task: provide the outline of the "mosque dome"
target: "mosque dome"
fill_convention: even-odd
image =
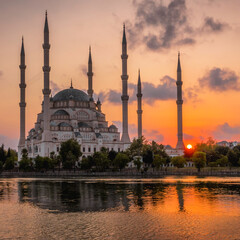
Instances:
[[[65,89],[59,92],[53,97],[53,101],[66,101],[71,100],[84,102],[88,102],[89,100],[89,96],[84,92],[80,90],[70,87],[69,89]]]

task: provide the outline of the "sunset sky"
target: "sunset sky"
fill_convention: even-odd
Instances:
[[[41,110],[43,79],[43,51],[42,47],[45,10],[47,10],[50,35],[50,62],[51,70],[50,74],[51,86],[53,95],[58,91],[69,87],[72,77],[74,88],[87,90],[87,78],[86,74],[89,44],[92,48],[93,68],[93,84],[95,99],[99,97],[103,104],[102,109],[108,121],[121,127],[121,56],[122,24],[126,24],[128,48],[129,102],[129,131],[132,138],[137,136],[136,91],[137,75],[140,67],[143,87],[143,134],[148,139],[175,146],[177,142],[177,121],[176,88],[177,52],[181,51],[181,57],[184,103],[183,108],[183,128],[185,144],[203,141],[210,136],[217,140],[240,140],[240,20],[239,16],[240,8],[240,0],[164,0],[160,1],[146,0],[41,0],[0,0],[0,94],[1,98],[0,105],[1,112],[0,119],[0,143],[16,148],[19,135],[19,91],[20,72],[19,67],[21,39],[24,35],[26,62],[26,100],[27,104],[26,113],[26,128],[28,132],[34,125],[37,115]]]

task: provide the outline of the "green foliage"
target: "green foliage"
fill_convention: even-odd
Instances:
[[[127,150],[127,153],[131,160],[135,156],[140,156],[138,155],[142,156],[143,155],[144,145],[147,145],[148,143],[144,137],[142,136],[143,137],[136,139],[135,137],[133,140],[130,146]]]
[[[159,155],[155,155],[154,158],[153,162],[154,168],[155,166],[157,170],[158,169],[164,165],[165,163],[166,165],[166,159]]]
[[[72,139],[71,139],[61,143],[60,153],[59,151],[59,153],[62,161],[63,167],[63,168],[67,169],[71,169],[75,166],[76,160],[77,162],[82,154],[80,150],[80,146],[76,140]]]
[[[2,162],[2,166],[5,162],[6,160],[6,155],[7,155],[5,150],[4,149],[4,144],[2,144],[0,148],[0,162]]]
[[[87,170],[91,169],[92,165],[90,159],[89,158],[84,156],[83,158],[82,156],[81,165],[81,169],[83,170]]]
[[[226,156],[222,156],[221,158],[217,160],[217,164],[221,167],[226,167],[227,166],[229,162],[228,161],[228,157]]]
[[[147,146],[147,148],[143,153],[143,162],[148,165],[151,165],[153,162],[153,153],[151,149],[151,146]]]
[[[195,151],[201,152],[205,152],[205,153],[211,150],[214,150],[216,146],[216,142],[217,141],[213,140],[210,136],[205,144],[204,142],[196,144],[195,149]]]
[[[44,157],[38,156],[35,158],[35,167],[37,171],[41,171],[46,170],[46,171],[50,169],[53,169],[54,167],[54,160],[48,157]]]
[[[24,171],[28,171],[31,170],[32,163],[31,159],[27,158],[22,158],[19,163],[19,169]]]
[[[26,148],[23,148],[21,152],[22,158],[23,159],[27,159],[28,157],[28,152]]]
[[[141,168],[142,164],[141,158],[139,157],[135,157],[134,164],[137,168],[138,172]]]
[[[110,163],[110,162],[107,156],[107,153],[101,152],[97,152],[93,154],[93,159],[94,165],[95,165],[97,170],[99,171],[103,171],[107,169],[109,167]]]
[[[14,169],[15,165],[15,162],[17,162],[17,157],[15,156],[11,156],[11,155],[10,153],[10,157],[8,157],[4,165],[4,169],[6,170],[10,170]]]
[[[204,152],[195,152],[193,156],[193,159],[195,167],[197,168],[200,173],[201,168],[203,168],[206,164],[206,153]]]
[[[228,154],[227,155],[229,163],[229,164],[232,168],[233,165],[233,167],[238,166],[239,156],[237,148],[234,152],[234,150],[229,150]]]
[[[216,146],[215,149],[215,151],[221,155],[226,156],[227,156],[228,152],[230,149],[229,147],[223,146]]]
[[[3,167],[3,163],[4,162],[0,161],[0,171],[2,171]]]
[[[177,157],[173,157],[171,160],[171,162],[175,167],[179,168],[183,168],[186,163],[186,161],[184,157],[180,156],[175,156]]]
[[[112,150],[111,151],[110,150],[108,154],[108,158],[112,163],[113,161],[114,160],[118,153],[116,151]]]
[[[123,153],[117,153],[117,154],[114,160],[113,159],[113,164],[115,168],[120,169],[120,170],[126,167],[127,164],[130,160],[128,156],[129,155],[127,155]]]

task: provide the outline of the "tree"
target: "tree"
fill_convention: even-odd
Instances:
[[[6,153],[4,149],[4,144],[2,144],[0,148],[0,160],[2,163],[3,165],[5,163],[6,159]]]
[[[78,161],[80,156],[82,155],[81,151],[80,150],[80,146],[76,140],[72,139],[66,141],[61,143],[60,151],[59,154],[61,157],[62,162],[63,164],[63,168],[70,169],[71,169],[76,166],[75,165],[76,161]]]
[[[10,170],[14,169],[15,165],[15,162],[17,162],[17,157],[9,155],[11,156],[9,157],[8,157],[4,165],[4,169],[6,170]]]
[[[93,161],[95,164],[97,170],[99,171],[103,171],[109,167],[110,162],[108,158],[107,157],[107,153],[99,152],[95,152],[93,155]]]
[[[217,164],[222,167],[223,167],[227,166],[229,162],[228,161],[228,157],[226,156],[222,156],[221,158],[217,160]]]
[[[153,151],[152,153],[151,149],[149,145],[147,148],[143,153],[143,162],[149,166],[150,165],[153,163]]]
[[[195,166],[198,170],[199,173],[202,167],[203,168],[206,164],[206,153],[204,152],[195,152],[193,156],[193,161],[195,165]]]
[[[143,146],[148,144],[147,140],[142,136],[143,137],[136,139],[135,137],[133,140],[130,146],[127,150],[126,152],[131,160],[132,160],[134,156],[142,156],[143,154]]]
[[[165,163],[166,165],[166,159],[159,155],[155,155],[154,158],[153,162],[154,168],[155,166],[158,171],[160,167],[162,167]]]
[[[3,168],[3,164],[1,160],[0,162],[0,170],[1,172]]]
[[[142,165],[141,157],[135,157],[134,164],[137,168],[138,172],[139,171]]]
[[[35,159],[35,167],[37,171],[39,171],[43,170],[43,157],[42,157],[38,155]]]
[[[108,154],[108,158],[112,163],[113,161],[114,160],[118,153],[116,151],[112,150],[111,151],[110,150]]]
[[[28,158],[28,152],[26,148],[23,148],[21,152],[22,157],[19,163],[19,169],[22,170],[27,171],[31,169],[32,163],[31,159]]]
[[[179,168],[183,168],[186,163],[186,161],[184,157],[180,156],[175,156],[177,157],[173,157],[171,160],[172,163],[175,167]]]
[[[230,149],[229,147],[225,146],[216,146],[215,149],[215,151],[219,153],[221,155],[226,156],[228,152]]]
[[[121,170],[121,169],[125,168],[130,159],[129,159],[128,155],[127,155],[124,153],[117,153],[117,154],[113,162],[114,167],[115,167]]]
[[[239,157],[238,157],[236,149],[235,151],[233,150],[229,150],[228,154],[227,155],[230,167],[234,166],[238,166]]]
[[[91,168],[92,166],[90,158],[83,156],[81,162],[81,169],[86,170],[92,169]]]

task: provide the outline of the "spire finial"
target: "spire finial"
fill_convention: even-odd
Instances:
[[[21,51],[21,55],[24,56],[25,55],[24,48],[24,39],[22,35],[22,42]]]
[[[47,11],[46,9],[45,16],[45,21],[44,32],[48,32],[47,33],[49,32],[48,25],[47,12]]]
[[[140,69],[138,69],[138,85],[141,85],[140,70]]]
[[[73,88],[72,81],[72,77],[71,80],[71,84],[70,88],[72,89]]]
[[[88,63],[91,64],[92,63],[91,50],[91,44],[89,47],[89,58]]]
[[[178,62],[177,71],[180,72],[181,72],[181,68],[180,59],[180,51],[178,51]]]
[[[123,23],[123,35],[122,44],[126,44],[126,40],[125,27],[125,23]]]

